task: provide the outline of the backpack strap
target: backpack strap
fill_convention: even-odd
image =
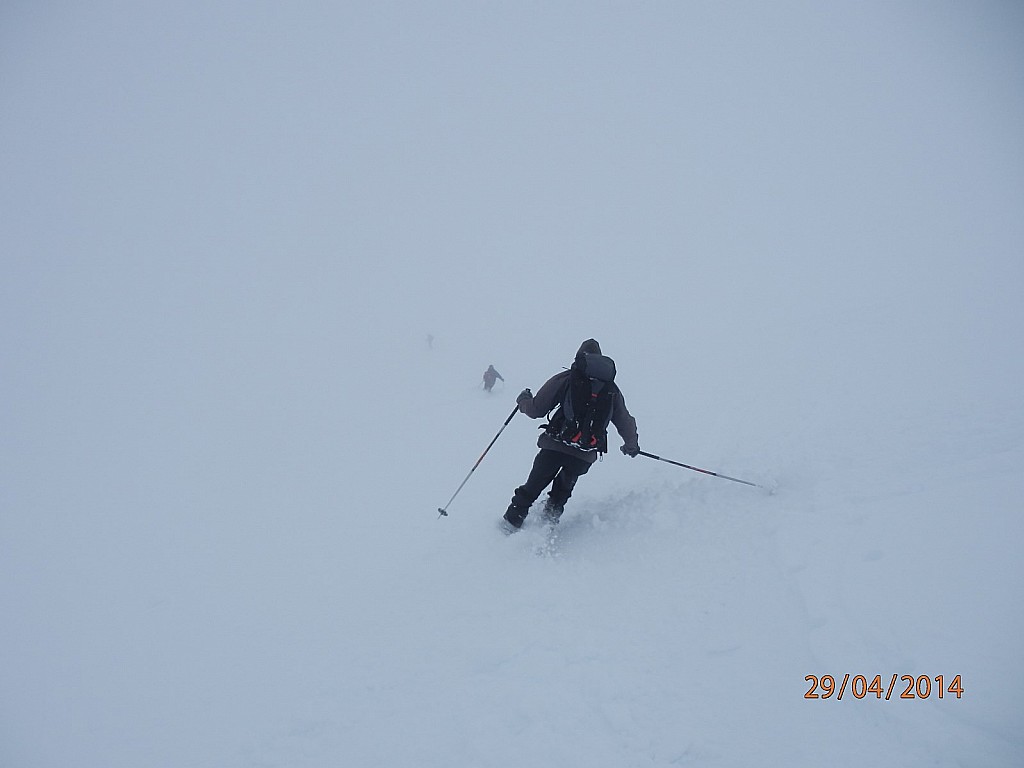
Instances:
[[[545,427],[546,431],[557,440],[585,451],[597,450],[602,453],[606,450],[606,439],[607,422],[611,409],[606,399],[616,397],[617,389],[612,382],[588,378],[575,369],[566,384],[560,408]],[[600,411],[601,406],[607,410]]]

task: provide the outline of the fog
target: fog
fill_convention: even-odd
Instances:
[[[824,556],[803,560],[804,544],[922,535],[906,562],[918,566],[975,530],[970,556],[928,573],[899,570],[899,552],[865,544],[867,562],[882,550],[915,605],[958,578],[1014,607],[984,605],[965,638],[1019,638],[1022,570],[1006,544],[1019,530],[1024,374],[1024,10],[1009,2],[528,4],[179,2],[167,7],[104,0],[92,4],[6,2],[0,12],[0,607],[0,763],[12,766],[434,764],[566,764],[571,746],[600,744],[588,763],[742,765],[759,754],[813,766],[822,752],[792,753],[758,740],[805,712],[802,675],[901,671],[842,668],[847,642],[835,628],[811,642],[817,659],[838,657],[834,670],[779,663],[793,689],[741,707],[754,736],[704,722],[708,743],[661,749],[663,704],[696,718],[721,712],[709,666],[681,657],[676,675],[698,675],[707,707],[677,702],[646,677],[631,715],[654,717],[654,726],[588,727],[559,743],[556,728],[518,752],[504,704],[457,711],[457,729],[409,730],[417,712],[369,708],[410,733],[409,755],[370,750],[394,735],[365,722],[358,740],[339,724],[357,699],[339,640],[398,654],[361,657],[380,702],[452,702],[475,689],[474,664],[494,669],[491,686],[515,702],[530,673],[470,654],[424,688],[418,648],[392,635],[444,634],[451,621],[490,648],[521,622],[554,630],[564,651],[590,631],[668,662],[667,641],[696,617],[665,613],[658,584],[684,585],[691,605],[733,605],[722,645],[751,651],[724,674],[735,683],[821,618],[780,610],[772,643],[749,613],[789,597],[786,577],[734,602],[728,572],[755,582],[766,558],[808,571],[800,585],[852,626],[893,585],[880,575],[848,585]],[[578,518],[603,535],[549,562],[491,530],[532,459],[536,425],[514,420],[446,519],[434,519],[526,387],[538,388],[591,336],[613,357],[645,450],[778,487],[771,499],[614,453],[581,482]],[[994,681],[963,738],[999,766],[1020,757],[1020,704]],[[917,675],[957,674],[959,664],[1021,680],[1020,660],[1000,646],[974,658],[964,636],[931,659],[928,640],[901,633],[887,662],[922,657]],[[587,695],[615,708],[622,700],[595,682],[568,700],[580,658],[545,657],[540,690],[585,721]],[[317,727],[269,745],[258,736],[311,707],[303,677],[279,659],[301,657],[325,702]],[[640,639],[599,622],[603,610],[626,615],[633,604],[679,618]],[[407,618],[335,625],[356,593],[363,613],[387,598]],[[438,566],[450,601],[420,616],[426,593],[400,591]],[[519,577],[564,585],[564,602],[502,596]],[[254,651],[208,621],[289,634]],[[606,660],[611,688],[637,678],[628,649]],[[703,570],[677,572],[663,540],[665,530]],[[234,664],[240,672],[213,694],[189,686]],[[507,379],[488,398],[478,382],[489,363]],[[901,733],[883,704],[862,720]],[[844,729],[841,712],[816,743],[824,750]],[[954,727],[917,723],[921,745]],[[947,759],[940,757],[911,745],[901,764]],[[608,591],[604,603],[585,602],[591,576]],[[142,660],[159,651],[167,661],[160,675]],[[364,583],[360,575],[388,563],[388,576]],[[283,693],[277,702],[252,703],[257,690]],[[959,596],[947,608],[966,611],[978,598]],[[641,581],[655,592],[634,603]]]

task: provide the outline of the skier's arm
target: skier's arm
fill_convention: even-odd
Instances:
[[[620,391],[614,405],[611,420],[623,441],[622,451],[628,455],[635,455],[639,450],[638,433],[635,419],[628,410],[623,396]]]
[[[540,418],[545,416],[560,402],[562,389],[570,371],[565,371],[550,378],[535,395],[525,397],[521,395],[518,401],[519,411],[531,418]]]

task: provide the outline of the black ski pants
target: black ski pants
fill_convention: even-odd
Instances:
[[[578,478],[589,470],[591,464],[585,460],[560,451],[541,449],[535,458],[531,471],[526,482],[515,490],[510,507],[507,514],[518,518],[520,522],[525,518],[530,507],[550,483],[549,504],[560,510],[570,497]]]

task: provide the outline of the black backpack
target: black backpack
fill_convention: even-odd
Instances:
[[[583,353],[576,357],[560,404],[544,427],[548,435],[561,442],[583,451],[607,452],[607,430],[619,390],[614,383],[615,365],[612,359],[603,355]]]

